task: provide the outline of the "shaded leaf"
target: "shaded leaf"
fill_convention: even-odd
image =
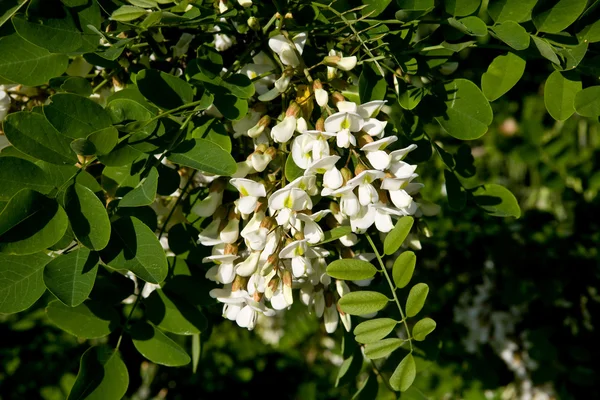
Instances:
[[[149,360],[157,364],[168,366],[182,366],[188,364],[191,360],[190,356],[179,345],[153,326],[147,323],[139,322],[132,326],[129,330],[135,348],[145,357]]]
[[[514,195],[507,189],[500,185],[494,184],[488,184],[477,187],[473,192],[474,199],[477,205],[493,216],[506,217],[512,216],[513,217],[519,218],[521,214],[521,211],[518,203]]]
[[[445,10],[451,15],[460,17],[469,15],[475,12],[478,8],[480,4],[480,0],[448,0],[444,2]]]
[[[503,23],[508,21],[519,22],[523,22],[531,19],[531,12],[537,1],[538,0],[498,0],[489,2],[488,7],[488,13],[497,24]]]
[[[30,189],[23,189],[10,199],[8,203],[0,213],[0,252],[8,254],[33,254],[52,246],[62,238],[68,226],[68,220],[65,212],[56,201]]]
[[[333,241],[352,233],[352,230],[350,226],[340,226],[324,232],[324,237],[325,237],[323,241],[318,243],[319,245]]]
[[[101,258],[106,264],[115,269],[123,269],[131,271],[137,276],[147,282],[157,284],[161,282],[166,278],[168,271],[168,265],[164,251],[160,243],[152,230],[136,217],[122,217],[113,223],[110,240],[108,245],[101,253]]]
[[[358,82],[359,90],[360,102],[364,103],[375,100],[383,100],[385,97],[387,89],[387,84],[384,78],[376,71],[372,65],[367,63],[364,66],[359,78],[359,84]],[[368,7],[367,8],[363,9],[363,13]]]
[[[93,288],[98,268],[99,257],[96,253],[84,248],[80,247],[66,254],[62,254],[53,259],[44,269],[44,281],[48,289],[62,302],[69,307],[73,307],[77,306],[87,299]]]
[[[532,12],[532,20],[538,31],[549,33],[558,33],[565,29],[574,22],[584,10],[587,3],[587,0],[548,0],[537,2]]]
[[[530,43],[530,35],[521,25],[513,21],[507,21],[492,27],[492,29],[498,38],[516,50],[524,50],[528,48]]]
[[[486,72],[482,75],[481,84],[482,91],[489,101],[494,101],[502,96],[515,86],[522,76],[525,70],[526,63],[524,59],[510,52],[505,55],[497,56],[489,66]]]
[[[454,173],[448,170],[444,170],[445,183],[448,201],[450,208],[456,211],[460,211],[464,208],[466,204],[467,194],[464,190],[460,182]]]
[[[75,51],[82,46],[82,41],[81,34],[77,27],[75,21],[68,10],[54,7],[52,14],[47,13],[47,16],[38,16],[28,19],[23,15],[15,15],[12,19],[13,26],[19,35],[29,42],[35,45],[43,48],[53,53],[67,53]]]
[[[29,86],[35,86],[42,85],[54,77],[59,76],[67,69],[68,63],[68,57],[63,54],[53,54],[42,48],[34,45],[26,41],[15,33],[0,38],[0,53],[2,56],[0,59],[0,77],[15,83],[18,83]]]
[[[20,158],[8,156],[0,157],[0,201],[8,201],[18,192],[24,188],[32,189],[45,194],[49,193],[53,189],[53,185],[49,182],[47,177],[43,170],[33,162]]]
[[[127,369],[121,358],[118,350],[114,350],[105,345],[92,347],[85,352],[81,358],[80,367],[77,377],[69,395],[67,400],[98,400],[121,399],[125,394],[129,385],[129,377]]]
[[[71,151],[70,144],[71,140],[62,135],[40,114],[31,112],[16,112],[8,115],[3,123],[4,133],[13,146],[25,153],[41,160],[56,164],[74,164],[78,161],[76,155]]]
[[[74,94],[68,93],[60,93],[53,95],[50,99],[50,103],[43,107],[44,114],[50,123],[60,132],[64,135],[73,139],[86,138],[91,134],[95,132],[112,126],[112,122],[109,115],[99,104],[88,98]]]
[[[445,114],[436,118],[436,121],[453,137],[463,140],[469,140],[476,139],[484,135],[492,121],[493,117],[492,109],[484,95],[474,83],[465,79],[457,79],[444,86],[446,93],[446,107]]]
[[[115,309],[110,306],[97,301],[89,300],[75,307],[70,307],[65,305],[59,301],[56,300],[49,303],[46,309],[46,314],[51,321],[61,329],[73,335],[81,338],[92,339],[106,336],[116,329],[119,324],[119,315]]]
[[[111,19],[113,20],[123,22],[127,22],[132,21],[144,15],[147,13],[145,9],[136,6],[124,5],[112,12]]]
[[[554,119],[561,121],[568,119],[575,111],[575,98],[577,93],[581,91],[582,85],[579,79],[570,75],[564,74],[558,71],[554,71],[549,76],[544,86],[544,102],[547,110]]]
[[[131,191],[124,196],[119,203],[119,207],[135,207],[149,205],[153,203],[156,196],[158,184],[158,170],[153,166],[148,175]]]
[[[193,87],[184,80],[164,72],[150,69],[146,69],[139,72],[136,79],[137,86],[142,94],[149,100],[161,108],[166,109],[172,109],[183,105],[192,102],[193,98]]]
[[[541,55],[556,65],[560,65],[560,61],[555,51],[551,45],[544,39],[532,35],[531,38]]]
[[[111,234],[111,227],[107,211],[102,203],[90,189],[78,183],[76,183],[67,189],[65,196],[65,209],[69,218],[74,234],[83,245],[93,250],[102,250],[108,245]]]
[[[207,325],[207,320],[198,308],[190,303],[171,294],[168,294],[162,290],[156,289],[145,301],[148,319],[158,327],[166,331],[182,335],[190,335],[200,333],[206,329]]]
[[[0,253],[0,313],[10,314],[19,312],[27,309],[31,306],[42,296],[46,289],[43,279],[43,270],[45,265],[53,259],[42,252],[28,255],[6,255]]]

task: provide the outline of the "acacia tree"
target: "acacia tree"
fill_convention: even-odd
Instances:
[[[56,298],[45,308],[48,319],[64,331],[95,343],[82,355],[80,372],[68,398],[121,398],[128,390],[128,368],[118,349],[127,340],[147,359],[160,365],[197,367],[203,341],[213,322],[205,311],[220,306],[223,316],[250,330],[267,318],[276,318],[295,302],[303,302],[329,333],[342,329],[353,334],[355,341],[345,340],[338,381],[351,381],[369,359],[372,372],[356,394],[361,398],[373,398],[379,380],[395,391],[407,391],[418,372],[418,360],[429,356],[419,345],[437,326],[433,320],[419,315],[429,293],[428,284],[412,282],[420,236],[429,234],[426,222],[440,210],[419,194],[418,165],[431,166],[432,157],[441,158],[449,206],[455,211],[474,206],[496,217],[520,217],[517,199],[499,184],[469,180],[475,173],[468,141],[483,137],[494,118],[491,104],[517,85],[530,61],[544,58],[554,69],[545,83],[544,98],[549,115],[562,122],[576,112],[583,117],[600,117],[600,86],[592,86],[598,74],[592,44],[600,40],[597,5],[583,0],[543,1],[420,1],[291,1],[255,2],[143,0],[12,0],[0,5],[0,117],[8,144],[0,154],[0,313],[16,313],[30,308],[47,290]],[[492,60],[481,77],[460,68],[463,57],[483,57]],[[455,151],[443,148],[435,135],[451,135],[456,141]]]

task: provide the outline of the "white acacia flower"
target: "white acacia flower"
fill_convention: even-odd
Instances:
[[[304,46],[308,35],[304,32],[293,37],[291,41],[283,35],[277,35],[270,38],[268,43],[270,48],[277,54],[284,65],[289,65],[293,67],[297,67],[302,63],[299,57],[303,52]]]
[[[319,224],[315,221],[317,217],[321,216],[317,214],[309,215],[298,213],[297,216],[297,220],[302,222],[303,226],[302,230],[305,237],[308,243],[314,244],[318,243],[324,239],[324,233]]]
[[[233,282],[235,275],[235,271],[233,262],[239,257],[235,255],[216,255],[212,256],[206,257],[202,260],[203,263],[210,262],[214,262],[217,264],[209,269],[206,273],[205,277],[210,280],[226,284]]]
[[[339,156],[327,156],[315,161],[308,166],[305,172],[305,176],[316,174],[324,174],[323,179],[323,189],[321,194],[322,196],[329,195],[335,190],[341,187],[343,183],[343,178],[340,171],[334,166],[340,158]]]
[[[321,88],[317,88],[319,89],[315,89],[315,99],[317,103],[320,107],[325,107],[328,103],[329,96],[327,91]]]
[[[289,115],[284,118],[284,120],[271,129],[271,136],[275,142],[280,143],[285,143],[289,141],[292,137],[296,129],[297,120],[295,116]]]
[[[196,215],[203,217],[208,217],[213,215],[216,210],[218,206],[222,204],[223,196],[223,191],[211,191],[206,198],[200,201],[197,201],[193,206],[191,210]]]
[[[385,100],[376,100],[362,104],[357,107],[357,111],[360,116],[365,119],[375,118],[384,106],[386,102]]]
[[[371,227],[375,221],[376,213],[376,209],[370,204],[367,206],[361,207],[359,213],[358,213],[350,218],[350,224],[353,232],[357,233],[361,233],[365,231]]]
[[[219,228],[221,223],[221,219],[215,218],[206,228],[201,231],[198,238],[198,242],[204,246],[213,246],[223,243],[219,236]]]
[[[307,134],[301,134],[295,138],[292,144],[291,152],[294,163],[299,167],[303,169],[307,169],[309,165],[313,162],[313,157],[312,153],[315,140],[311,135]]]
[[[331,67],[334,67],[343,71],[350,71],[356,66],[357,62],[357,57],[355,56],[342,57],[338,55],[334,55],[325,57],[325,64]]]
[[[262,117],[265,111],[260,110],[256,107],[250,109],[248,113],[241,119],[232,123],[232,125],[234,132],[233,137],[238,138],[243,135],[248,135],[248,131],[258,124]]]
[[[11,101],[10,97],[6,91],[0,90],[0,122],[4,120],[6,117],[10,108]]]
[[[259,262],[260,258],[260,251],[253,251],[247,259],[236,265],[236,274],[243,277],[248,277],[255,273],[258,267]]]
[[[252,0],[238,0],[238,2],[242,7],[246,8],[251,7],[253,3]]]
[[[269,209],[276,210],[288,209],[292,211],[298,211],[312,208],[312,201],[305,191],[297,187],[290,187],[289,185],[276,191],[269,198],[268,203]]]
[[[325,308],[324,313],[324,322],[325,328],[327,333],[334,333],[337,328],[339,320],[338,312],[336,308],[336,304],[332,303],[330,306]]]
[[[253,57],[253,63],[246,64],[240,71],[240,73],[245,75],[252,80],[271,71],[274,71],[277,67],[269,57],[264,52],[260,52]],[[269,87],[275,82],[275,74],[269,74],[257,80],[253,81],[254,86],[256,91],[259,95],[263,95],[269,91]]]
[[[291,259],[291,263],[293,274],[297,278],[305,275],[308,269],[312,268],[310,258],[316,258],[317,255],[312,248],[308,247],[307,243],[308,243],[307,239],[301,239],[293,242],[286,246],[280,251],[279,256],[280,259]]]
[[[358,198],[353,192],[354,187],[349,186],[345,186],[337,190],[332,193],[333,195],[340,196],[340,209],[342,213],[350,217],[356,216],[361,210],[361,206]]]
[[[272,157],[270,155],[263,153],[255,152],[250,156],[250,161],[254,170],[258,172],[261,172],[265,170],[270,162],[272,161]]]
[[[223,243],[231,244],[236,242],[239,236],[239,218],[235,217],[230,219],[226,225],[223,229],[219,234],[219,237]]]
[[[374,170],[367,170],[361,172],[355,177],[351,179],[347,182],[347,186],[352,187],[358,186],[358,197],[361,205],[365,206],[369,204],[377,202],[379,198],[377,191],[372,183],[377,180],[385,177],[385,172]]]
[[[383,150],[390,144],[398,140],[397,136],[390,136],[367,144],[362,147],[361,150],[366,153],[365,155],[373,167],[378,170],[382,170],[387,169],[391,162],[390,154]]]
[[[266,190],[263,184],[244,178],[234,178],[229,181],[239,192],[241,196],[237,205],[238,209],[245,214],[249,214],[253,212],[257,204],[259,197],[266,197]]]
[[[228,50],[233,44],[233,38],[226,34],[222,34],[218,33],[214,35],[214,41],[215,49],[220,52],[222,52]]]

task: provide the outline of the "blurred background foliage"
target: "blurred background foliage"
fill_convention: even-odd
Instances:
[[[517,197],[523,211],[521,219],[491,217],[472,205],[459,212],[448,207],[443,188],[443,163],[438,156],[418,167],[425,187],[423,196],[442,205],[441,215],[425,219],[430,237],[422,236],[417,272],[418,278],[433,288],[424,312],[439,323],[431,336],[414,388],[401,395],[401,399],[510,399],[527,390],[536,399],[600,398],[599,368],[590,349],[595,348],[600,301],[600,266],[598,248],[600,241],[600,201],[597,195],[600,185],[600,123],[575,115],[563,122],[556,122],[545,112],[540,68],[532,63],[520,83],[507,95],[493,103],[495,121],[484,138],[469,143],[470,147],[440,132],[436,125],[424,126],[425,130],[445,151],[472,154],[477,173],[462,183],[469,188],[471,182],[495,182],[507,186]],[[190,367],[176,368],[159,367],[143,359],[130,343],[122,343],[121,348],[130,371],[131,383],[127,396],[131,399],[196,399],[229,398],[327,399],[352,398],[357,382],[343,382],[334,387],[342,359],[341,338],[330,339],[320,323],[295,302],[292,311],[269,327],[249,332],[228,321],[216,323],[211,332],[203,332],[201,360],[195,374]],[[0,399],[64,399],[79,368],[79,356],[89,345],[51,325],[43,310],[51,296],[47,294],[33,308],[18,314],[0,317]],[[459,69],[472,80],[484,71],[488,61],[461,54],[466,60]],[[395,398],[382,384],[377,398]],[[220,321],[220,306],[213,307],[214,321]],[[369,373],[366,365],[358,376],[359,384]],[[192,338],[173,336],[174,340],[188,340]]]

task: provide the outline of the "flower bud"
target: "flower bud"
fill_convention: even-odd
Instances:
[[[238,253],[238,245],[235,243],[229,243],[225,245],[224,252],[225,255],[237,255]]]
[[[282,277],[283,283],[286,286],[290,288],[292,287],[292,275],[290,271],[289,270],[285,270]]]
[[[277,222],[275,218],[270,216],[267,216],[261,221],[260,228],[265,228],[269,230],[269,231],[275,227],[277,226]]]
[[[209,192],[221,192],[225,190],[226,184],[223,180],[218,179],[214,181],[213,181],[210,186],[209,188]]]
[[[232,289],[231,287],[232,292],[245,289],[247,283],[247,279],[248,278],[237,275],[232,283]]]
[[[331,97],[332,97],[332,102],[333,100],[334,105],[338,105],[336,104],[341,101],[346,101],[346,100],[342,94],[338,92],[334,92]]]
[[[251,7],[253,3],[252,0],[238,0],[238,4],[245,8]]]
[[[277,155],[277,150],[276,148],[271,146],[272,147],[267,148],[264,154],[270,157],[272,161]]]
[[[317,121],[315,125],[315,129],[319,131],[324,132],[325,130],[325,119],[322,117],[320,117]]]
[[[253,17],[248,18],[247,23],[251,30],[252,29],[254,31],[260,31],[261,28],[260,23],[257,18],[252,16]]]
[[[342,175],[344,184],[344,186],[347,182],[348,181],[354,177],[354,176],[350,170],[346,167],[343,167],[340,171]]]
[[[304,233],[301,231],[297,231],[296,233],[295,231],[294,238],[296,240],[301,240],[305,239]]]
[[[354,172],[356,177],[356,175],[358,175],[363,172],[368,170],[368,168],[364,165],[361,163],[356,166]]]
[[[270,116],[266,115],[264,115],[258,122],[255,126],[249,129],[247,133],[249,137],[254,138],[256,138],[260,136],[269,125],[271,121],[271,120]]]
[[[350,71],[356,66],[357,62],[357,57],[355,56],[345,57],[341,57],[337,55],[330,55],[325,57],[323,61],[326,65],[330,67],[334,67],[344,71]]]
[[[348,247],[346,247],[341,250],[341,255],[343,259],[353,259],[355,256],[355,252],[354,254],[353,250]]]
[[[262,293],[257,290],[257,291],[254,292],[253,296],[253,300],[257,302],[260,302],[262,299],[264,295],[264,293]]]
[[[325,293],[325,303],[327,308],[331,307],[334,301],[333,293],[332,293],[328,291],[328,292]]]
[[[292,116],[297,118],[300,116],[301,110],[300,106],[295,102],[293,100],[286,111],[286,117],[288,116]]]
[[[361,131],[355,135],[357,138],[357,142],[359,147],[361,147],[374,141],[373,137],[363,131]]]
[[[255,152],[258,152],[258,154],[261,154],[265,152],[267,148],[267,145],[263,143],[262,143],[255,147]]]

